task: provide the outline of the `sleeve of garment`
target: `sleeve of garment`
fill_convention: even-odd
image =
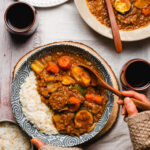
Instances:
[[[150,111],[144,111],[146,112],[142,112],[135,115],[127,118],[127,121],[130,133],[131,140],[133,144],[134,149],[137,150],[150,150]]]
[[[69,148],[64,148],[58,147],[47,145],[45,147],[44,145],[41,149],[40,147],[40,150],[83,150],[80,148],[71,148],[73,147]]]

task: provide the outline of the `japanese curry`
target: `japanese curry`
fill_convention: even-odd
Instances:
[[[42,102],[44,102],[53,112],[53,122],[55,126],[59,133],[66,134],[73,136],[79,136],[83,134],[91,131],[95,128],[96,124],[101,117],[106,107],[107,99],[106,91],[101,87],[97,83],[97,79],[88,72],[82,68],[77,65],[82,63],[83,64],[88,66],[93,70],[97,71],[96,67],[87,59],[77,54],[65,52],[54,52],[39,59],[34,61],[31,65],[32,69],[35,73],[37,81],[37,90],[41,97]],[[99,71],[99,74],[102,78],[102,75]]]
[[[111,0],[116,18],[117,23],[120,30],[132,30],[147,26],[150,22],[150,0]],[[106,8],[105,0],[86,0],[90,11],[101,23],[109,27],[110,27],[110,23],[109,18],[107,11],[107,6]]]

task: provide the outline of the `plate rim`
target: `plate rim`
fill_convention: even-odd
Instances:
[[[81,17],[86,23],[89,26],[95,31],[99,34],[101,34],[101,35],[110,39],[113,39],[113,37],[112,33],[111,28],[107,27],[101,23],[101,22],[97,20],[95,16],[91,14],[90,10],[88,8],[86,0],[74,0],[76,7]],[[150,36],[150,22],[147,26],[139,28],[139,29],[129,31],[125,31],[121,30],[119,31],[120,35],[122,41],[130,42],[133,41],[137,41],[149,38]]]
[[[54,0],[53,1],[52,3],[51,0],[47,0],[48,2],[45,1],[44,3],[43,0],[37,0],[37,3],[36,1],[35,3],[36,0],[19,0],[17,1],[29,3],[31,5],[35,7],[42,8],[54,7],[62,4],[70,0],[56,0],[56,2],[54,2]]]
[[[109,76],[110,74],[110,72],[113,73],[113,72],[110,67],[106,62],[96,51],[89,47],[88,46],[84,45],[85,47],[84,48],[83,47],[74,45],[68,42],[60,43],[62,42],[55,42],[54,44],[50,45],[45,45],[47,46],[37,48],[37,51],[36,51],[32,54],[28,56],[28,58],[31,57],[36,54],[36,53],[41,51],[46,48],[49,48],[49,46],[59,45],[63,45],[66,46],[67,45],[80,48],[81,49],[83,49],[86,51],[85,48],[86,46],[87,49],[90,48],[92,50],[94,50],[89,54],[95,55],[93,56],[97,58],[95,59],[99,58],[103,59],[101,60],[100,61],[100,62],[106,71]],[[27,58],[21,65],[19,68],[21,68],[24,64],[26,60],[27,62]],[[88,138],[88,140],[80,142],[79,144],[81,144],[89,140]],[[109,66],[108,67],[107,69],[106,66],[106,65],[103,64],[105,63]],[[13,111],[13,112],[15,116],[16,119],[16,116],[14,110]],[[23,129],[21,125],[21,127],[26,133],[26,129],[25,131],[24,128]],[[89,139],[92,139],[94,137],[95,137],[95,136],[96,135],[92,136],[93,137]],[[106,124],[109,118],[107,118],[107,120],[105,124],[104,125]],[[111,75],[110,78],[110,79],[112,83]],[[12,98],[11,100],[11,105],[12,103]],[[108,68],[111,69],[109,70],[111,71],[109,71]],[[114,100],[114,96],[113,94],[113,98]],[[112,112],[110,112],[109,117],[111,113]],[[70,146],[74,146],[76,145],[72,145]],[[94,51],[95,54],[93,54]],[[97,54],[98,56],[99,57],[96,56]],[[96,136],[98,134],[97,132]],[[104,62],[101,61],[103,60]],[[104,127],[103,125],[102,128]],[[77,144],[78,146],[78,143]]]

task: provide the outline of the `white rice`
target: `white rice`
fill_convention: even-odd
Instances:
[[[48,107],[47,105],[42,102],[39,94],[37,91],[36,81],[36,77],[32,71],[26,79],[24,83],[21,88],[20,93],[20,100],[22,104],[22,109],[26,117],[30,122],[34,124],[34,126],[42,132],[47,134],[49,135],[56,134],[58,133],[52,122],[52,112]]]
[[[3,123],[0,123],[0,150],[30,150],[31,146],[30,142],[27,136],[22,132],[20,128],[13,124],[9,123],[5,123],[7,122]]]

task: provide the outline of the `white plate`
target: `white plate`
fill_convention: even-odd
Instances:
[[[98,21],[95,16],[92,15],[89,10],[87,5],[86,0],[74,0],[77,8],[81,16],[88,25],[94,30],[100,34],[104,36],[112,39],[113,38],[112,34],[111,29],[105,26]],[[124,41],[136,41],[144,39],[150,37],[150,25],[146,26],[146,27],[131,31],[120,31],[121,40]]]
[[[39,7],[51,7],[59,5],[69,0],[17,0],[20,1],[25,2],[31,4],[32,6]]]

